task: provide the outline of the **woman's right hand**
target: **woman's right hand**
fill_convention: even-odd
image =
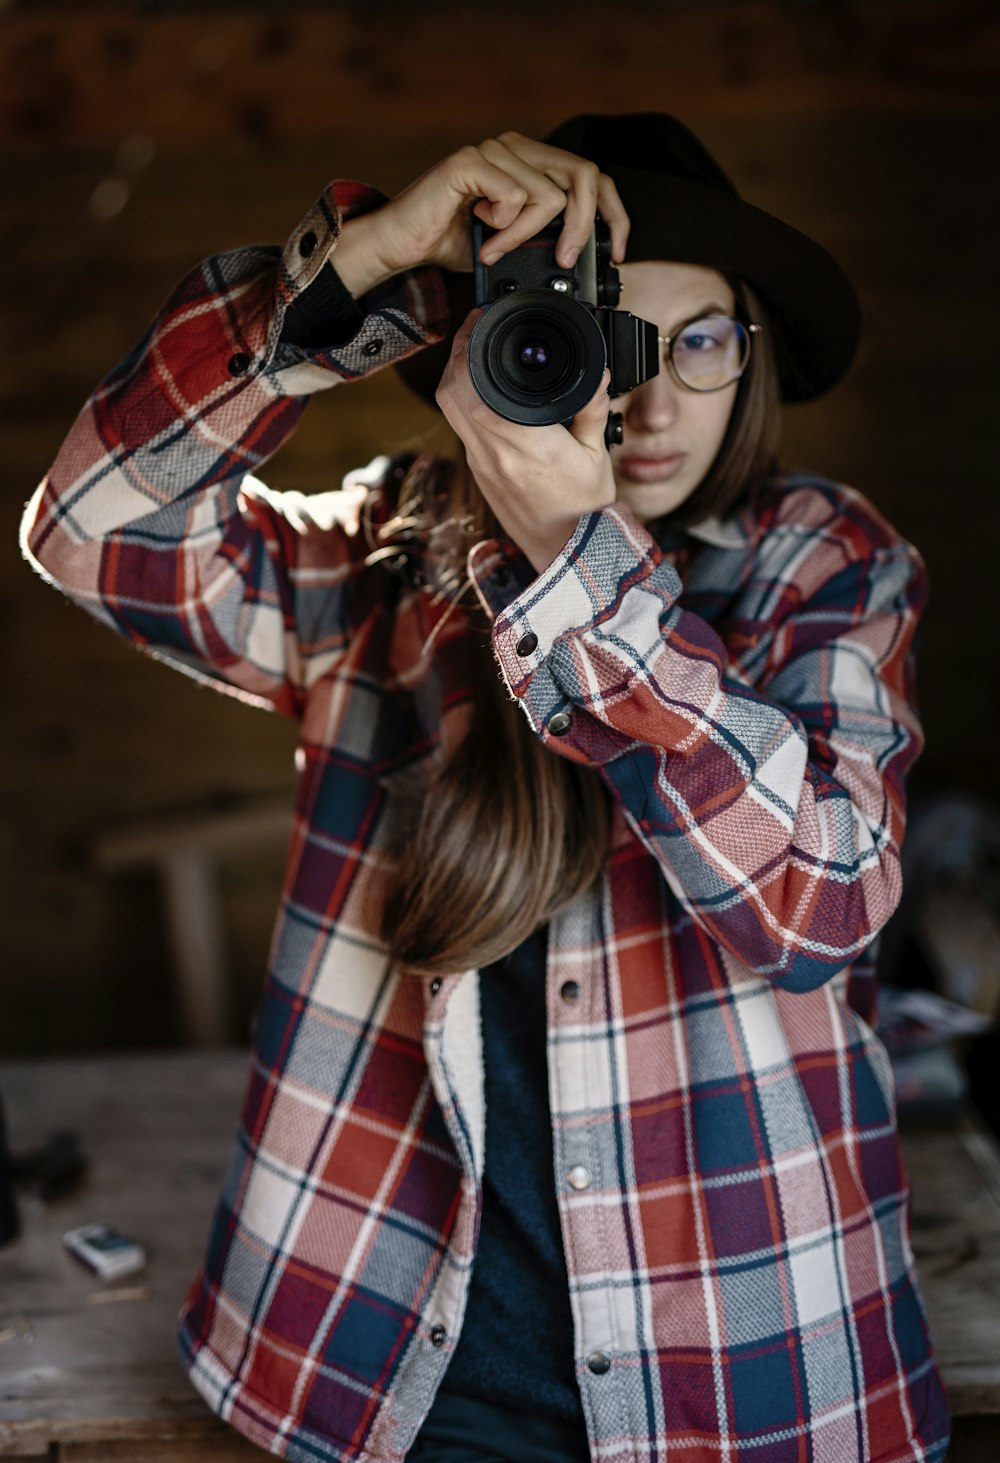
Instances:
[[[387,278],[424,264],[464,273],[473,268],[470,223],[473,214],[497,231],[482,246],[482,262],[488,264],[526,242],[562,212],[566,219],[555,250],[558,264],[570,269],[589,237],[597,210],[610,228],[613,262],[623,262],[630,223],[612,180],[588,160],[509,130],[477,146],[467,145],[434,166],[382,208],[345,222],[333,262],[346,286],[356,298]]]

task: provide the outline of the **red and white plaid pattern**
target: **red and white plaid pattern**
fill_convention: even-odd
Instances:
[[[898,899],[904,775],[921,745],[911,685],[910,643],[925,593],[921,561],[857,493],[800,475],[777,482],[756,511],[656,542],[622,505],[583,517],[561,555],[537,578],[511,544],[477,545],[469,566],[494,619],[493,648],[508,685],[551,752],[596,768],[617,800],[615,840],[604,878],[551,923],[547,977],[550,1089],[557,1186],[574,1319],[577,1372],[595,1463],[940,1463],[947,1447],[948,1415],[915,1282],[888,1060],[874,1033],[870,945]],[[217,1412],[257,1443],[291,1460],[400,1460],[427,1413],[460,1328],[477,1233],[485,1124],[477,972],[454,972],[436,988],[391,965],[378,933],[402,784],[475,727],[468,658],[484,651],[465,621],[366,557],[354,525],[359,493],[275,494],[251,477],[290,433],[310,392],[362,375],[442,334],[442,290],[433,272],[412,274],[376,294],[359,336],[332,351],[307,351],[281,342],[282,315],[334,249],[341,211],[371,202],[363,188],[334,184],[283,249],[255,247],[212,258],[183,280],[135,351],[95,390],[27,511],[24,544],[40,572],[133,642],[236,695],[297,717],[302,728],[295,826],[242,1117],[204,1264],[180,1317],[180,1350],[193,1382]],[[397,476],[387,459],[373,469],[387,514]]]

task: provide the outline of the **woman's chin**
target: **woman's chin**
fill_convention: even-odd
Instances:
[[[626,504],[641,521],[651,520],[674,510],[689,497],[697,484],[689,484],[686,480],[686,475],[682,473],[661,481],[640,482],[616,472],[617,500]]]

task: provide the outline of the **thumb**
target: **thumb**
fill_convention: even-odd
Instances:
[[[570,432],[581,444],[595,451],[603,451],[605,446],[605,433],[610,406],[609,390],[610,378],[610,371],[605,368],[600,386],[588,404],[574,417],[570,426]]]

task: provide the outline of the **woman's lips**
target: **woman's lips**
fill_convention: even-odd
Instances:
[[[615,466],[618,473],[629,480],[642,483],[662,482],[674,476],[684,462],[685,454],[677,453],[660,457],[632,455],[627,454],[616,458]]]

